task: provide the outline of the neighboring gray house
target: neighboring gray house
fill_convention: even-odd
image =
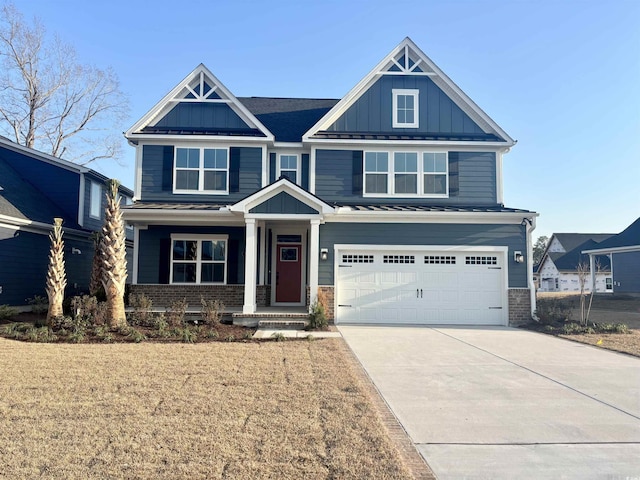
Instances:
[[[48,237],[55,217],[63,218],[67,283],[66,296],[85,293],[88,289],[93,253],[92,233],[102,228],[104,216],[106,177],[90,169],[19,145],[0,136],[0,304],[23,306],[35,295],[45,296],[45,282],[50,242]],[[130,203],[134,192],[121,186],[120,191],[126,203]],[[133,240],[133,228],[127,228],[128,236]]]
[[[516,143],[410,40],[406,38],[375,66],[352,90],[340,100],[237,97],[202,64],[189,74],[125,134],[136,150],[135,204],[125,210],[125,218],[136,226],[132,290],[150,295],[157,306],[182,297],[197,305],[201,296],[221,299],[240,316],[255,314],[258,308],[307,307],[322,290],[329,298],[329,317],[338,323],[470,324],[505,325],[528,321],[536,305],[532,277],[531,232],[535,227],[536,212],[503,206],[503,157]]]
[[[640,294],[640,218],[638,218],[628,227],[624,231],[605,240],[594,246],[584,248],[582,253],[588,254],[592,263],[604,255],[608,255],[611,259],[612,279],[612,289],[614,293],[627,293]]]
[[[587,255],[582,254],[582,251],[610,238],[613,234],[565,233],[554,233],[549,241],[537,270],[538,283],[540,292],[580,292],[580,281],[577,267],[581,264],[587,266],[589,265],[589,259]],[[612,292],[612,282],[610,264],[608,256],[602,256],[597,259],[597,273],[595,279],[597,292]],[[585,286],[585,291],[591,291],[591,280],[587,279]]]

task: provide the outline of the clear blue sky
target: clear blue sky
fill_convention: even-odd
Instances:
[[[128,129],[199,63],[204,63],[237,96],[340,98],[407,35],[484,110],[518,142],[504,160],[504,204],[540,212],[535,236],[561,232],[619,232],[640,215],[640,0],[533,0],[521,1],[455,0],[269,1],[158,1],[17,0],[14,5],[29,17],[37,15],[51,33],[56,33],[76,47],[81,59],[101,67],[112,66],[120,78],[122,90],[131,98],[131,118],[121,129]],[[133,148],[127,147],[122,167],[105,161],[93,167],[133,186]]]

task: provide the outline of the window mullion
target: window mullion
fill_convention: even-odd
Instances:
[[[197,248],[196,269],[196,284],[200,284],[201,282],[201,267],[202,259],[201,261],[202,251],[202,240],[198,240],[197,243]]]

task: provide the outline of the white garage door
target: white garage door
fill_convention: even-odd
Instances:
[[[337,254],[337,323],[453,324],[468,325],[506,325],[506,289],[504,285],[504,256],[503,252],[457,251],[403,251],[386,249],[377,251],[339,250]]]

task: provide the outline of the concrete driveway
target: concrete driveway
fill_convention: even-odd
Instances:
[[[339,330],[414,443],[439,479],[640,479],[640,359],[536,333],[504,327],[410,327],[388,326],[340,326]]]

